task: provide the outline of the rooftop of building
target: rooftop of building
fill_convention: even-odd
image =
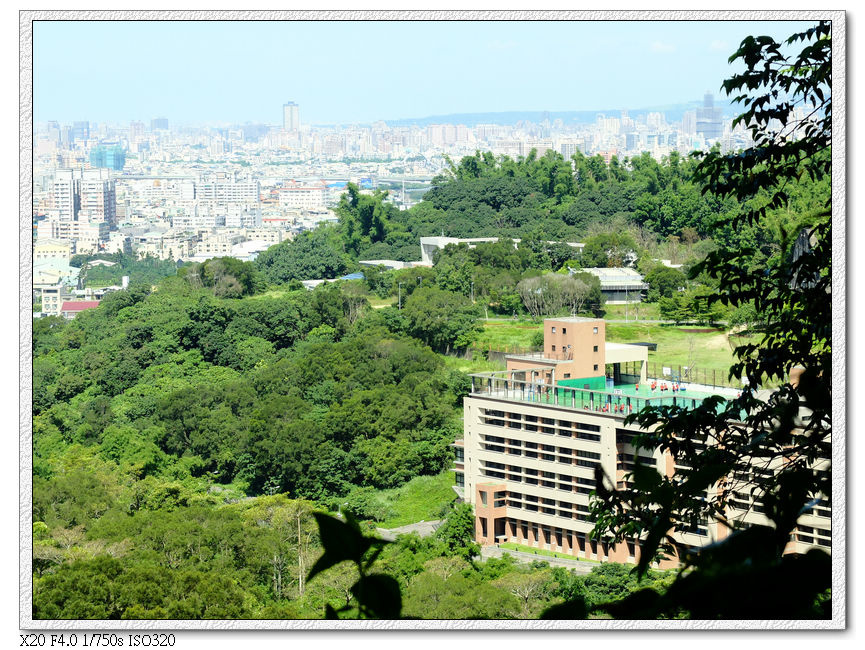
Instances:
[[[543,321],[564,322],[576,323],[581,322],[599,322],[605,320],[600,318],[572,316],[562,317],[547,318]]]
[[[648,286],[643,281],[643,277],[637,270],[627,267],[603,268],[592,268],[575,269],[575,271],[580,271],[589,273],[599,278],[602,288],[614,288],[618,286],[625,287],[636,287],[645,288]]]
[[[78,300],[76,301],[66,301],[62,303],[61,311],[68,312],[75,312],[98,307],[100,301],[86,300]]]
[[[625,381],[616,383],[604,377],[588,378],[589,383],[582,385],[598,384],[591,388],[578,386],[584,380],[563,380],[552,384],[541,381],[525,381],[513,378],[511,371],[497,371],[470,375],[472,384],[471,396],[518,402],[527,402],[576,410],[625,415],[641,410],[647,406],[678,406],[688,409],[698,407],[707,397],[720,396],[727,400],[735,398],[740,392],[733,388],[676,382],[669,378],[649,378],[646,384]]]
[[[34,244],[34,248],[55,247],[62,247],[71,248],[72,245],[70,241],[66,240],[47,238],[43,239],[38,239]]]

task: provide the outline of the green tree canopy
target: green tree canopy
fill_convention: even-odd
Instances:
[[[338,277],[348,270],[348,262],[344,256],[340,236],[334,228],[321,226],[315,230],[302,232],[292,240],[283,242],[269,248],[258,256],[255,263],[268,282],[279,284],[287,283],[292,280],[331,279]]]
[[[480,314],[478,310],[466,296],[436,288],[427,288],[416,289],[406,300],[402,312],[407,322],[411,335],[423,341],[435,350],[449,351],[452,347],[460,348],[468,346],[481,331],[481,326],[478,321]]]

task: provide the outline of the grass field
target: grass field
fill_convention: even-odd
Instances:
[[[506,348],[515,346],[524,347],[531,347],[533,335],[542,331],[542,323],[525,320],[485,321],[484,330],[475,342],[474,347],[485,349],[502,350]]]
[[[370,305],[374,308],[382,308],[397,304],[398,301],[396,297],[391,297],[381,298],[374,294],[370,294],[368,298]],[[403,303],[405,300],[403,298]]]
[[[604,305],[604,311],[605,313],[604,318],[610,320],[634,320],[637,318],[641,320],[660,320],[659,307],[657,303],[642,303],[637,305]]]
[[[649,342],[658,344],[657,351],[649,351],[649,362],[671,366],[690,366],[710,372],[714,370],[719,378],[727,372],[734,359],[725,331],[721,329],[707,331],[688,331],[708,329],[704,328],[678,327],[673,325],[644,323],[607,323],[606,328],[608,341],[622,343]]]
[[[261,293],[259,293],[245,298],[245,300],[251,300],[274,299],[283,297],[289,293],[288,289],[284,288],[273,288]]]
[[[482,358],[478,358],[470,360],[452,356],[441,355],[447,368],[471,374],[471,373],[488,372],[492,371],[505,370],[506,367],[504,362],[489,361]]]
[[[451,486],[454,485],[454,474],[449,469],[436,476],[426,476],[416,477],[401,487],[388,490],[380,490],[377,494],[381,504],[386,507],[390,514],[384,521],[377,523],[377,526],[384,528],[394,528],[418,522],[422,520],[428,521],[440,518],[443,508],[457,497]]]

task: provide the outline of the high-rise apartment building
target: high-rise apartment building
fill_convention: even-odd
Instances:
[[[710,140],[718,140],[723,134],[723,129],[722,112],[721,108],[714,105],[714,99],[712,93],[707,93],[704,95],[703,106],[696,111],[696,132],[702,134],[705,139]]]
[[[682,125],[682,133],[689,136],[692,136],[696,134],[697,124],[697,115],[696,111],[687,111],[683,114]]]
[[[144,137],[145,129],[145,123],[138,121],[131,121],[129,128],[129,141],[132,142]]]
[[[299,105],[294,102],[288,102],[283,105],[283,131],[300,131]]]
[[[82,211],[86,211],[87,220],[96,223],[104,222],[112,227],[116,222],[116,195],[115,182],[108,169],[101,168],[81,171],[80,190],[80,206],[79,219]]]
[[[161,130],[165,131],[169,130],[169,122],[167,118],[162,117],[160,118],[155,118],[151,120],[151,131]]]
[[[52,204],[58,220],[63,221],[72,221],[77,219],[80,206],[80,175],[76,176],[72,169],[59,169],[55,173],[52,189]]]
[[[72,127],[68,125],[65,125],[60,128],[60,145],[65,148],[70,147],[72,143],[73,139],[73,132]]]
[[[673,377],[647,378],[648,352],[644,346],[606,343],[604,319],[562,318],[544,321],[544,351],[536,354],[507,356],[507,370],[471,375],[471,392],[464,400],[464,438],[456,442],[456,490],[475,510],[475,540],[483,546],[506,542],[573,555],[580,559],[634,563],[640,558],[640,539],[632,539],[616,545],[589,537],[594,525],[590,509],[591,492],[597,487],[595,470],[599,468],[618,488],[629,487],[628,473],[638,464],[654,468],[669,478],[678,470],[674,457],[665,452],[639,449],[631,443],[640,430],[636,424],[625,425],[625,417],[647,405],[674,405],[691,409],[713,393],[732,399],[737,390],[675,381],[678,390],[672,393]],[[768,524],[762,501],[749,491],[754,476],[779,469],[755,465],[750,471],[739,472],[725,480],[736,481],[734,497],[726,514],[728,519],[746,524]],[[803,516],[786,550],[801,553],[814,545],[831,548],[831,514],[828,499],[824,498]],[[725,538],[731,532],[718,521],[705,521],[673,532],[679,542],[692,549]],[[827,458],[814,465],[818,471],[829,462]],[[676,565],[672,559],[661,564],[662,569]]]

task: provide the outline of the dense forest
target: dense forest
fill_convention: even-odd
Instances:
[[[495,237],[526,240],[533,254],[541,254],[544,247],[554,270],[569,257],[569,250],[546,242],[585,242],[583,266],[620,266],[622,249],[662,257],[679,256],[681,262],[700,258],[713,249],[753,248],[757,254],[755,265],[777,253],[784,237],[795,230],[794,215],[805,215],[817,209],[828,186],[828,180],[805,180],[789,188],[791,206],[763,224],[732,228],[730,221],[744,209],[736,200],[703,193],[700,185],[691,180],[699,159],[674,152],[660,162],[647,154],[622,160],[613,157],[608,165],[601,156],[587,157],[577,153],[570,161],[552,150],[539,157],[533,152],[516,160],[480,152],[449,165],[447,171],[434,179],[433,186],[420,203],[403,212],[386,201],[386,192],[363,193],[351,183],[336,210],[340,224],[323,228],[272,248],[258,260],[269,281],[277,282],[318,277],[336,277],[358,260],[389,259],[410,261],[419,259],[420,236]]]
[[[628,257],[647,277],[649,296],[673,320],[728,318],[744,324],[759,320],[755,313],[706,312],[706,298],[718,281],[706,275],[688,278],[685,273],[714,249],[751,248],[754,268],[784,253],[827,189],[827,180],[804,181],[791,189],[792,209],[773,211],[762,225],[716,228],[741,206],[703,194],[690,180],[695,161],[674,155],[659,163],[647,155],[623,161],[577,156],[570,162],[553,153],[513,160],[480,153],[451,165],[417,207],[401,212],[387,202],[384,193],[363,194],[350,185],[337,210],[341,221],[272,247],[251,264],[223,258],[180,268],[117,256],[118,268],[88,272],[132,275],[132,284],[70,322],[55,317],[33,320],[34,617],[41,618],[266,618],[321,617],[326,604],[337,607],[353,603],[351,567],[329,570],[306,585],[304,578],[321,549],[312,512],[342,510],[364,519],[375,519],[367,497],[371,491],[402,487],[418,477],[439,475],[452,464],[451,443],[459,437],[467,376],[448,365],[443,354],[472,345],[484,315],[604,314],[598,281],[580,268],[619,265]],[[403,594],[403,615],[431,618],[530,618],[578,593],[590,604],[624,596],[637,586],[623,567],[604,565],[585,577],[544,565],[474,559],[470,511],[444,503],[440,515],[447,521],[434,538],[402,537],[383,551],[376,569],[398,578]],[[364,278],[303,289],[298,280],[337,276],[358,268],[357,259],[417,259],[420,236],[441,234],[461,237],[500,236],[500,241],[474,247],[450,246],[439,252],[434,267],[394,271],[365,267]],[[662,591],[670,577],[654,573],[649,584]],[[682,271],[658,264],[659,257],[684,263]],[[585,242],[581,256],[565,242]]]
[[[312,512],[342,509],[361,518],[375,517],[369,491],[403,485],[415,477],[438,474],[452,463],[449,446],[462,432],[460,402],[467,389],[465,374],[446,368],[442,357],[425,344],[440,345],[441,327],[428,303],[438,301],[443,314],[463,297],[437,288],[421,288],[408,297],[402,310],[353,306],[351,283],[290,291],[279,297],[218,298],[219,281],[199,287],[203,272],[166,278],[154,290],[140,283],[106,297],[100,306],[70,322],[55,318],[34,320],[34,502],[34,617],[43,618],[283,618],[323,616],[325,605],[336,607],[352,602],[350,566],[328,571],[306,585],[303,577],[321,550]],[[379,558],[378,569],[397,576],[404,591],[404,615],[429,618],[529,617],[579,591],[599,600],[637,588],[636,581],[620,568],[602,567],[587,577],[539,563],[520,566],[510,559],[476,562],[471,511],[443,501],[444,524],[433,538],[402,537]],[[659,589],[669,579],[658,573]],[[247,265],[234,271],[257,273]]]

